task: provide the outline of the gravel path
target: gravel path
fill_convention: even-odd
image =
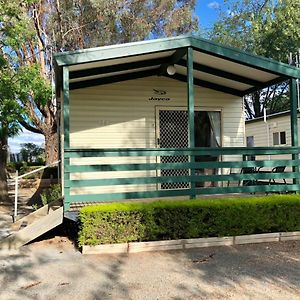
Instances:
[[[37,242],[23,248],[21,252],[8,255],[4,253],[0,254],[0,300],[35,299],[69,299],[73,300],[106,299],[172,299],[177,300],[182,299],[273,299],[300,299],[300,242],[289,242],[249,245],[230,247],[219,247],[182,251],[159,252],[109,256],[84,256],[74,248],[70,241],[60,236],[46,241]]]

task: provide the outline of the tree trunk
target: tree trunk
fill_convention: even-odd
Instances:
[[[45,156],[46,164],[49,164],[59,160],[59,150],[58,139],[58,135],[56,131],[50,130],[52,131],[46,132],[45,133]]]
[[[9,202],[8,191],[6,168],[7,164],[7,156],[8,138],[7,136],[4,132],[0,137],[0,202]],[[5,132],[5,130],[2,131]]]
[[[255,118],[259,117],[263,115],[263,111],[261,107],[261,94],[259,91],[252,94],[253,107],[254,113],[254,118]]]

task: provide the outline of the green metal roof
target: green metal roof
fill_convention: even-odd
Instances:
[[[147,76],[160,75],[166,76],[166,66],[170,64],[177,66],[180,72],[170,77],[178,80],[185,81],[186,55],[186,49],[191,46],[195,53],[194,57],[195,83],[210,88],[239,96],[245,95],[257,90],[291,78],[300,78],[300,69],[280,62],[219,44],[194,36],[181,36],[175,37],[122,44],[81,50],[56,54],[54,58],[56,71],[57,85],[61,86],[62,67],[68,66],[70,70],[70,89],[81,88],[101,84],[106,84],[119,81],[139,78]]]

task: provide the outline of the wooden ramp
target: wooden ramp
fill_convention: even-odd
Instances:
[[[44,206],[19,220],[12,225],[11,230],[11,234],[0,241],[0,250],[13,250],[17,249],[26,244],[59,225],[63,223],[63,208],[62,201],[58,200]]]

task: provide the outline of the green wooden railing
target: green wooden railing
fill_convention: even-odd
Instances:
[[[82,202],[93,202],[118,201],[130,199],[185,196],[196,197],[197,195],[212,194],[241,193],[295,191],[300,191],[299,156],[299,147],[257,147],[253,148],[235,147],[228,147],[224,148],[199,148],[175,149],[64,149],[64,187],[65,209],[69,210],[71,203]],[[88,173],[91,172],[99,172],[105,175],[105,172],[120,172],[116,178],[107,178],[95,179],[71,179],[71,173]],[[86,158],[88,157],[97,158],[102,157],[111,158],[112,164],[75,165],[70,163],[72,159]],[[110,193],[105,192],[96,194],[76,194],[71,191],[75,188],[100,187],[115,186],[114,192]],[[187,162],[173,163],[161,163],[161,157],[182,156],[188,158]],[[188,170],[184,176],[161,176],[162,170]],[[145,190],[118,192],[117,186],[129,186],[131,185],[142,185]],[[139,158],[139,163],[115,163],[117,157]],[[188,183],[187,188],[179,188],[169,189],[161,187],[167,183]],[[145,176],[122,177],[122,171],[129,171],[132,175],[136,171],[145,171]],[[265,171],[245,174],[238,171],[250,167]],[[286,166],[285,172],[272,174],[271,169],[278,166]],[[256,156],[256,161],[244,160],[247,156]],[[207,157],[216,157],[217,161],[205,161]],[[283,159],[276,159],[276,155],[285,155]],[[204,175],[204,170],[211,170],[209,175]],[[212,182],[211,186],[206,186],[204,182]],[[145,157],[145,162],[141,162],[141,157]],[[283,183],[283,179],[287,180],[287,184]],[[146,171],[151,171],[149,177]],[[146,161],[151,159],[151,163]],[[233,155],[234,159],[230,160]]]

